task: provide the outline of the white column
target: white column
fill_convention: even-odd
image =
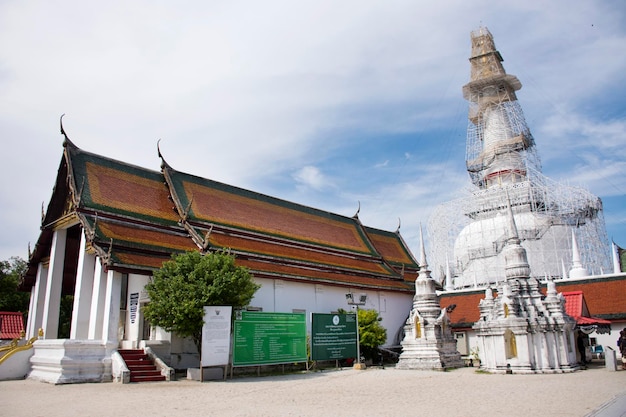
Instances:
[[[31,338],[30,334],[35,325],[34,325],[36,310],[36,287],[34,284],[31,290],[29,304],[29,312],[27,321],[26,326],[26,333],[25,335],[27,340]]]
[[[92,298],[96,256],[86,252],[86,239],[84,233],[81,233],[81,241],[80,243],[75,290],[70,335],[70,339],[88,339],[90,312],[92,303],[91,296]]]
[[[42,326],[44,330],[44,339],[56,339],[58,335],[60,304],[61,295],[63,280],[63,274],[65,251],[67,231],[66,229],[55,230],[53,235],[46,289],[43,313]]]
[[[94,276],[93,289],[91,297],[91,306],[88,333],[88,339],[99,339],[102,334],[102,327],[106,286],[106,274],[103,270],[101,262],[99,258],[96,258]]]
[[[31,325],[27,330],[27,338],[33,337],[38,334],[38,329],[42,327],[43,312],[45,299],[45,290],[47,286],[48,267],[39,262],[33,294],[34,300],[32,303],[33,309],[29,311],[29,321]]]
[[[567,332],[562,330],[558,332],[556,339],[558,346],[558,351],[559,361],[558,363],[559,367],[567,367],[571,365],[569,352],[568,349]]]
[[[548,334],[545,332],[538,332],[540,341],[539,346],[542,350],[541,353],[541,369],[547,372],[550,368],[550,348],[548,342]],[[536,367],[539,369],[539,366]]]
[[[103,317],[102,340],[117,345],[118,341],[118,332],[120,313],[121,281],[122,283],[121,273],[109,270],[106,276],[106,292]]]

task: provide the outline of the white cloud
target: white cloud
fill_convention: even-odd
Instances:
[[[301,186],[310,187],[317,191],[320,191],[333,186],[333,185],[320,171],[317,167],[311,166],[305,166],[293,174],[294,180]]]
[[[0,3],[0,120],[5,148],[11,144],[11,156],[1,165],[0,222],[7,232],[0,241],[0,260],[20,251],[36,239],[41,201],[49,198],[61,154],[58,116],[66,112],[65,127],[72,140],[82,149],[157,170],[156,143],[160,137],[163,156],[176,169],[255,190],[269,190],[278,197],[352,215],[361,199],[365,223],[393,230],[397,216],[402,218],[404,232],[414,234],[409,218],[424,218],[427,209],[453,196],[457,182],[445,177],[464,178],[463,160],[449,148],[464,149],[467,106],[460,91],[469,78],[469,32],[483,23],[492,31],[506,68],[525,84],[519,95],[546,166],[554,152],[546,143],[568,140],[575,147],[589,139],[604,150],[596,160],[600,169],[604,156],[617,160],[623,138],[623,116],[614,110],[625,93],[626,61],[624,11],[607,2],[572,5],[564,0],[543,4],[530,2],[446,1],[427,5],[411,1],[316,1],[214,2],[184,1],[178,3],[112,0],[97,6],[77,1],[45,2],[25,1]],[[600,171],[591,189],[624,177],[623,165]],[[386,137],[406,134],[406,144],[392,155]],[[546,119],[561,109],[585,119]],[[552,134],[564,126],[579,126],[565,134]],[[572,167],[560,165],[552,170],[559,175]],[[588,167],[578,158],[581,173]],[[365,168],[378,167],[376,176]],[[611,108],[613,117],[602,115]]]

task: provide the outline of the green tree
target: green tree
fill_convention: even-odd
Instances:
[[[12,257],[7,261],[0,261],[0,311],[9,311],[26,313],[28,309],[29,303],[30,293],[18,291],[18,288],[21,275],[26,271],[27,263],[22,259],[18,257]]]
[[[378,347],[386,342],[387,335],[386,330],[380,323],[383,319],[375,309],[368,310],[366,309],[359,309],[358,312],[359,336],[359,345],[361,354],[367,358],[376,359]],[[338,312],[341,314],[349,313],[345,310],[339,307]]]
[[[145,286],[150,299],[143,311],[146,318],[152,325],[159,326],[182,337],[191,337],[200,353],[204,312],[204,306],[223,305],[238,307],[247,306],[260,286],[254,282],[252,276],[247,269],[236,265],[234,256],[224,251],[203,255],[198,252],[188,252],[172,256],[172,260],[165,262],[160,270],[155,271],[152,281]]]
[[[387,336],[386,330],[380,323],[382,319],[377,311],[373,309],[369,310],[359,309],[358,314],[361,351],[366,358],[375,359],[378,353],[377,351],[378,347],[386,342]]]

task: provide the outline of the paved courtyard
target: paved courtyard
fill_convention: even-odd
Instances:
[[[534,417],[539,416],[581,416],[596,415],[607,417],[626,415],[626,410],[615,412],[626,405],[626,371],[609,372],[598,363],[586,370],[568,374],[546,375],[494,375],[477,373],[474,368],[463,368],[448,372],[412,371],[372,367],[362,371],[347,369],[276,376],[237,378],[226,381],[197,382],[185,380],[124,385],[115,383],[95,384],[53,385],[28,380],[0,382],[0,415],[13,417],[132,416],[207,416],[359,416],[482,416]]]

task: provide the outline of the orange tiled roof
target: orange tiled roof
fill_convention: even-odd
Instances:
[[[282,259],[287,259],[315,264],[322,264],[337,267],[346,267],[383,275],[390,276],[394,274],[381,262],[374,262],[370,259],[366,259],[361,257],[349,257],[338,253],[315,251],[302,246],[288,245],[277,242],[257,240],[231,234],[217,233],[212,233],[210,240],[211,244],[217,247],[234,249],[248,253],[253,253],[266,256],[270,256]]]
[[[163,162],[163,174],[170,188],[171,196],[185,226],[199,246],[210,248],[228,248],[250,262],[254,259],[267,266],[263,273],[285,274],[295,278],[299,274],[307,278],[313,277],[309,271],[334,271],[321,279],[332,279],[346,275],[398,281],[392,287],[410,290],[411,281],[404,280],[407,275],[416,274],[418,266],[399,235],[362,226],[358,219],[342,216],[179,172]]]
[[[0,339],[13,339],[21,337],[21,333],[24,331],[24,327],[23,314],[20,312],[0,312]]]
[[[400,232],[393,233],[383,230],[365,227],[365,230],[369,238],[374,245],[376,249],[388,262],[409,265],[417,265],[417,261],[414,259],[412,254],[408,251],[407,246],[399,233]]]
[[[599,278],[577,281],[572,281],[564,280],[556,282],[558,292],[582,291],[590,314],[597,317],[607,319],[626,319],[626,303],[624,299],[626,292],[626,275],[623,275],[615,277]]]
[[[480,318],[480,314],[478,308],[479,303],[485,296],[484,290],[475,290],[477,291],[449,293],[442,293],[440,299],[440,304],[442,308],[446,308],[456,303],[455,309],[450,313],[450,317],[452,324],[458,327],[470,327]]]
[[[176,171],[163,161],[161,173],[83,151],[66,138],[64,156],[58,172],[56,185],[35,250],[29,262],[26,285],[33,285],[37,264],[49,254],[53,229],[78,222],[88,240],[88,244],[110,268],[122,271],[149,274],[176,252],[228,248],[236,255],[236,261],[257,273],[289,279],[344,283],[385,288],[409,292],[419,267],[399,234],[365,227],[357,219],[331,213]],[[79,240],[81,235],[75,230],[70,239]]]
[[[626,292],[626,273],[624,275],[573,281],[564,280],[556,281],[557,292],[563,293],[566,298],[566,311],[571,317],[579,318],[586,323],[583,317],[593,318],[595,323],[601,323],[605,320],[626,320],[626,304],[623,299]],[[441,307],[447,307],[456,303],[456,308],[451,314],[452,324],[458,327],[471,327],[480,317],[478,307],[480,300],[484,298],[484,290],[462,292],[441,293]],[[545,295],[545,285],[541,290]]]
[[[348,273],[340,273],[340,271],[325,269],[312,269],[296,265],[279,264],[250,259],[244,259],[238,258],[237,263],[250,269],[253,275],[261,277],[283,278],[288,280],[309,281],[330,284],[357,285],[365,287],[386,289],[407,292],[412,291],[409,285],[404,281],[400,281],[391,279],[387,280],[383,280],[377,277],[361,275],[352,275]]]
[[[265,235],[313,244],[332,247],[336,249],[360,253],[371,254],[374,250],[363,233],[353,219],[289,202],[213,181],[178,172],[167,166],[164,171],[173,199],[181,213],[186,212],[188,222],[200,224],[215,224],[254,232]]]

